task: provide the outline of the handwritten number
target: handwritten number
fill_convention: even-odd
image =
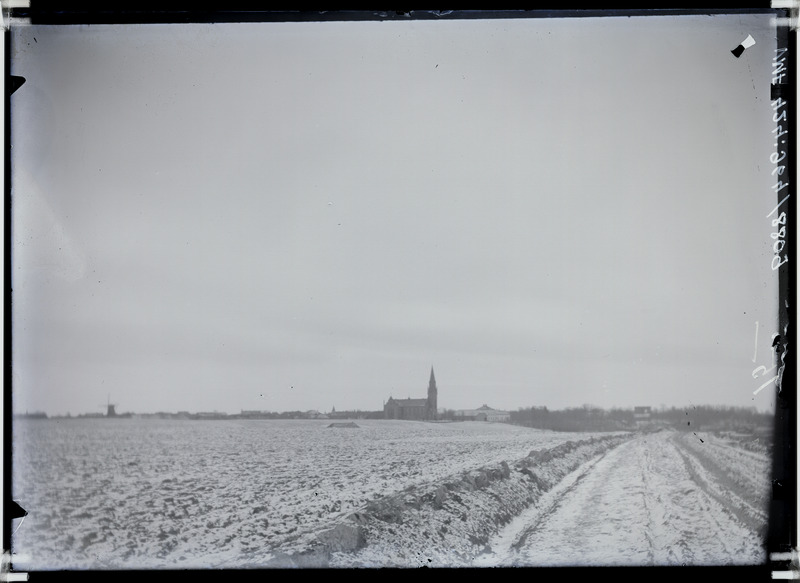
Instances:
[[[787,103],[786,101],[779,97],[778,99],[771,102],[773,109],[777,111],[780,108],[786,105]]]
[[[770,155],[770,162],[773,164],[777,164],[783,160],[786,156],[786,152],[782,150],[781,151],[780,156],[778,153],[774,152]]]
[[[752,375],[754,379],[757,378],[757,371],[761,370],[761,376],[764,376],[769,372],[775,369],[777,365],[774,365],[774,366],[767,370],[765,366],[760,366],[753,370]]]
[[[773,257],[772,262],[772,270],[776,270],[783,265],[788,262],[788,255],[784,255],[782,262],[780,256],[777,256]],[[777,264],[776,262],[777,259]]]
[[[788,133],[788,130],[784,131],[782,125],[779,124],[771,133],[776,133],[776,139]]]

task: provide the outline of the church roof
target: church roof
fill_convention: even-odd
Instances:
[[[389,402],[403,406],[419,406],[423,407],[427,406],[428,401],[424,398],[418,398],[400,399],[390,398]]]

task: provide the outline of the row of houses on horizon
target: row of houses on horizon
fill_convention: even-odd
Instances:
[[[390,419],[425,420],[413,416],[405,417],[409,411],[402,411],[400,416],[388,417],[385,410],[343,410],[337,411],[335,407],[328,413],[316,410],[296,411],[243,410],[239,413],[229,413],[216,411],[196,412],[183,411],[173,412],[132,413],[128,412],[109,415],[105,413],[86,413],[75,415],[70,414],[49,416],[43,412],[28,412],[15,414],[14,417],[20,419],[81,419],[102,418],[169,419],[188,419],[201,420],[224,419]],[[510,420],[510,412],[493,409],[485,404],[475,409],[452,410],[441,408],[431,421],[458,420],[472,420],[496,422],[506,422]]]
[[[348,410],[336,411],[335,406],[327,413],[316,410],[278,412],[263,410],[243,410],[239,413],[211,412],[191,412],[187,411],[146,413],[118,413],[109,398],[106,413],[86,413],[77,415],[76,418],[122,418],[126,417],[176,419],[361,419],[387,419],[429,421],[464,421],[471,420],[491,422],[509,422],[512,418],[511,411],[495,409],[485,403],[474,409],[450,409],[439,407],[438,388],[433,367],[431,367],[426,397],[417,398],[394,398],[391,394],[380,410]],[[634,417],[637,425],[649,422],[651,407],[634,407]],[[47,414],[39,412],[26,413],[14,417],[47,418]],[[71,418],[69,413],[64,416],[55,416],[61,418]]]
[[[335,406],[327,413],[316,410],[275,412],[266,410],[243,410],[239,413],[230,413],[214,411],[191,412],[187,411],[145,413],[117,412],[115,405],[108,400],[105,413],[96,412],[79,414],[74,418],[129,418],[200,419],[268,419],[281,418],[304,419],[340,419],[363,418],[433,421],[442,420],[473,420],[501,422],[510,420],[510,412],[495,409],[484,404],[475,409],[466,409],[454,410],[438,407],[438,389],[433,367],[431,367],[427,393],[427,397],[398,399],[390,395],[381,410],[345,410],[337,412]],[[27,413],[14,415],[18,418],[48,418],[43,412]],[[53,418],[73,418],[68,413]]]

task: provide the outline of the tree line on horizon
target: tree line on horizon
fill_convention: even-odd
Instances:
[[[740,431],[746,433],[752,433],[771,429],[774,419],[772,414],[758,412],[755,408],[715,405],[702,405],[687,407],[665,407],[649,408],[645,418],[636,419],[635,408],[617,408],[605,409],[589,405],[555,410],[549,409],[545,406],[534,406],[521,408],[510,412],[510,423],[534,428],[561,431],[585,431],[628,430],[642,424],[688,430]]]
[[[634,408],[617,408],[605,409],[591,405],[551,410],[545,406],[520,407],[515,411],[509,411],[510,423],[534,428],[558,431],[585,431],[628,430],[637,426]],[[759,412],[754,408],[728,406],[701,405],[682,408],[662,406],[650,409],[648,423],[696,431],[709,429],[751,432],[757,428],[772,427],[773,415]],[[384,419],[384,410],[333,410],[327,413],[297,410],[276,412],[270,411],[243,411],[238,414],[216,413],[212,414],[180,412],[176,413],[163,412],[137,415],[143,417],[184,418],[267,419],[306,419],[313,418],[336,419]],[[443,409],[438,416],[438,421],[460,421],[455,409]],[[43,412],[27,413],[13,415],[18,418],[49,418]],[[97,414],[77,415],[76,418],[101,416]],[[57,415],[52,418],[64,418]]]

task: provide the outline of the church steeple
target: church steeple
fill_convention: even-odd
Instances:
[[[438,391],[436,386],[436,382],[433,367],[431,367],[430,380],[429,380],[426,415],[427,419],[432,420],[436,419],[438,410],[437,395]]]

